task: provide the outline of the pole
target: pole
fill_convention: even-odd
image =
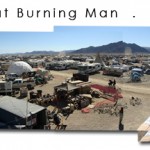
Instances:
[[[121,107],[119,114],[119,130],[122,131],[124,130],[124,125],[122,124],[124,111],[123,112],[123,107]]]
[[[26,104],[26,127],[27,127],[28,115],[28,97],[27,95]]]

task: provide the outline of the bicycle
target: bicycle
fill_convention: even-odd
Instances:
[[[133,106],[142,104],[141,99],[139,98],[135,98],[133,96],[130,100],[130,105],[132,105]]]

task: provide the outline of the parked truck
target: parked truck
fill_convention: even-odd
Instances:
[[[0,81],[0,95],[11,95],[13,90],[12,89],[12,81],[6,82],[8,81]]]
[[[27,87],[28,89],[29,90],[34,89],[35,85],[36,85],[34,80],[25,80],[21,79],[17,79],[13,81],[12,84],[12,88],[15,89],[19,89],[23,87]]]

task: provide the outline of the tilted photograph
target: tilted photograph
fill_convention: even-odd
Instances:
[[[53,32],[1,32],[0,35],[0,130],[42,130],[47,131],[51,130],[72,131],[115,131],[119,132],[126,131],[135,131],[142,132],[140,139],[150,130],[150,123],[149,119],[150,113],[150,103],[149,99],[150,95],[150,45],[149,41],[150,37],[150,27],[124,27],[90,26],[56,26]],[[142,124],[147,123],[147,128]]]

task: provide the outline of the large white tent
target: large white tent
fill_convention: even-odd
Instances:
[[[8,74],[12,73],[16,73],[17,75],[21,75],[23,73],[31,72],[33,70],[31,66],[27,63],[23,61],[16,61],[18,62],[13,62],[9,67],[7,73]]]

